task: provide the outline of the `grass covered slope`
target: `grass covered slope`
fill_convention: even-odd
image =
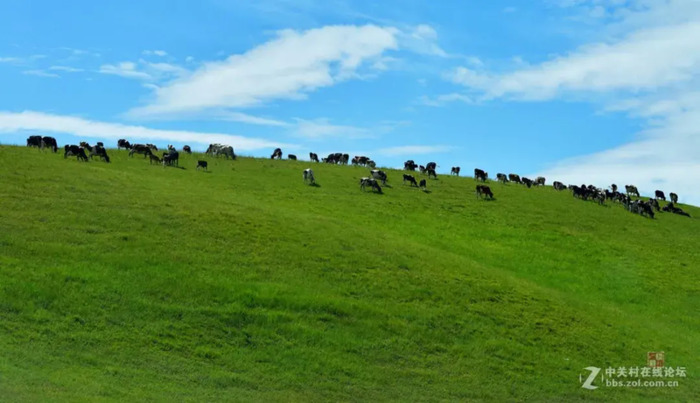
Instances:
[[[209,173],[194,170],[198,156],[181,155],[181,169],[152,166],[143,157],[110,150],[112,163],[80,162],[25,147],[0,147],[0,396],[12,400],[296,400],[627,400],[690,401],[700,395],[700,301],[699,208],[682,206],[693,218],[663,213],[652,220],[625,211],[618,205],[601,206],[572,198],[570,192],[490,182],[496,201],[476,200],[473,179],[442,176],[427,183],[430,194],[401,184],[399,171],[389,171],[389,184],[383,195],[359,191],[358,179],[369,172],[364,168],[245,158],[231,161],[209,158]],[[676,388],[616,388],[582,389],[578,379],[586,367],[644,366],[647,351],[666,351],[666,366],[685,366],[688,374]],[[312,166],[320,187],[303,185],[302,169]]]

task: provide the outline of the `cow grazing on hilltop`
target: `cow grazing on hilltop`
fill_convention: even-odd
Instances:
[[[88,150],[88,151],[92,152],[93,147],[88,143],[83,141],[84,142],[80,142],[80,147],[81,147]]]
[[[534,181],[526,177],[523,177],[522,179],[522,183],[523,183],[529,188],[533,185]]]
[[[497,179],[498,181],[503,183],[504,184],[508,182],[508,179],[506,175],[502,173],[497,173]]]
[[[318,155],[315,153],[309,152],[310,161],[319,163],[319,160]]]
[[[660,211],[660,206],[657,199],[653,198],[649,198],[648,202],[657,212]]]
[[[76,156],[79,161],[81,161],[88,162],[88,158],[84,150],[84,148],[77,145],[65,145],[64,148],[64,158],[67,158],[69,156]]]
[[[415,169],[419,166],[413,161],[415,160],[407,160],[404,164],[404,170],[415,171]]]
[[[422,165],[419,165],[418,167],[419,171],[421,174],[425,174],[427,171],[426,167]]]
[[[545,178],[540,176],[535,179],[534,184],[537,186],[544,186],[545,184]]]
[[[418,184],[414,176],[407,174],[403,174],[403,184],[404,182],[404,185],[407,180],[411,186],[416,186],[417,188]]]
[[[163,156],[162,163],[164,167],[167,165],[174,165],[179,166],[179,153],[175,150],[173,149],[168,153]]]
[[[41,138],[41,149],[47,148],[51,149],[54,153],[56,153],[58,148],[56,139],[52,137],[46,136],[45,136]]]
[[[383,185],[386,185],[387,180],[387,176],[385,172],[383,171],[374,169],[370,171],[371,175],[371,177],[377,180],[381,180]]]
[[[235,160],[236,158],[233,147],[226,145],[220,144],[210,144],[205,153],[205,154],[218,157],[218,156],[223,155],[228,159],[230,158]]]
[[[659,190],[656,190],[655,193],[655,198],[664,200],[665,202],[666,198],[664,192]]]
[[[685,212],[680,208],[676,207],[673,202],[671,202],[663,207],[662,210],[667,212],[671,212],[675,214],[684,215],[682,216],[690,217],[689,213]]]
[[[101,158],[104,162],[109,163],[110,159],[106,152],[106,150],[103,146],[97,145],[90,151],[89,158],[92,160],[93,156],[97,156]]]
[[[26,143],[27,147],[34,147],[41,148],[42,137],[40,136],[29,136],[27,139]]]
[[[292,154],[288,154],[288,159],[291,160],[297,160],[297,159],[296,155]]]
[[[640,197],[639,193],[636,186],[630,185],[626,185],[625,188],[626,192],[628,196],[633,196]]]
[[[382,189],[374,178],[372,178],[364,177],[360,179],[360,186],[363,191],[368,186],[379,193],[382,193]]]
[[[149,160],[150,164],[156,163],[157,164],[161,164],[161,159],[157,156],[153,154],[150,154],[149,156]]]
[[[487,180],[488,176],[487,172],[484,171],[478,168],[475,168],[474,171],[474,176],[475,180],[480,180],[483,182],[485,182]]]
[[[198,160],[196,168],[196,170],[200,170],[198,169],[202,168],[207,171],[208,171],[208,162],[203,160]]]
[[[451,170],[451,175],[454,175],[459,176],[461,168],[459,167],[452,167]]]
[[[426,170],[431,169],[436,170],[437,166],[438,165],[434,162],[428,162],[430,163],[426,164]]]
[[[303,171],[303,177],[305,184],[308,180],[309,184],[315,184],[315,179],[314,174],[311,168],[308,168]]]
[[[493,194],[489,186],[483,185],[476,185],[476,194],[478,198],[485,196],[490,198],[493,199]]]
[[[522,182],[520,176],[516,174],[512,174],[512,172],[509,176],[510,181],[517,183],[522,184]]]
[[[558,181],[554,181],[553,184],[554,189],[561,191],[566,189],[566,186],[562,183]]]
[[[425,189],[427,188],[427,181],[425,179],[421,179],[420,184],[419,182],[419,187]]]
[[[122,148],[127,149],[131,149],[132,147],[132,145],[125,139],[119,139],[118,142],[118,150],[120,150]]]
[[[270,159],[281,159],[283,154],[281,148],[276,148],[271,155]]]
[[[139,154],[143,154],[145,159],[148,156],[153,155],[151,148],[150,149],[147,145],[139,144],[134,144],[129,152],[129,156],[132,157],[134,153]]]
[[[617,192],[618,188],[619,187],[615,184],[611,184],[611,189],[613,192]]]
[[[669,194],[672,203],[677,204],[678,202],[678,195],[672,192],[671,191],[670,196]]]
[[[374,161],[370,159],[369,161],[368,159],[366,166],[367,166],[371,168],[375,168],[376,166],[376,165],[375,161]]]
[[[437,177],[435,169],[429,168],[431,169],[427,169],[427,174],[429,179],[431,176],[435,179],[437,179]]]
[[[340,164],[342,164],[347,165],[349,161],[349,154],[342,154],[340,158]]]
[[[191,147],[189,145],[185,145],[183,148],[183,152],[188,153],[186,154],[191,154],[192,152]]]

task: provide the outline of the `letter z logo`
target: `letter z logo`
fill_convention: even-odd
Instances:
[[[595,367],[587,367],[583,369],[585,369],[590,371],[591,372],[587,379],[583,381],[582,375],[580,375],[580,381],[583,383],[582,388],[587,388],[585,389],[593,390],[598,388],[597,386],[593,386],[592,383],[594,381],[598,374],[601,370],[601,368]]]

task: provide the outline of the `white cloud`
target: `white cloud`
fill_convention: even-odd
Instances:
[[[141,80],[152,80],[153,78],[151,75],[136,69],[136,64],[132,62],[122,62],[116,65],[106,64],[101,66],[99,70],[100,73],[120,76],[122,77]]]
[[[61,77],[57,74],[51,73],[41,70],[27,70],[22,72],[22,74],[29,75],[37,76],[39,77],[56,78]]]
[[[657,27],[636,32],[618,42],[610,44],[602,43],[586,46],[571,54],[525,69],[503,74],[494,74],[484,73],[462,67],[457,69],[452,76],[453,81],[484,93],[487,98],[492,98],[508,96],[520,99],[549,99],[568,91],[603,92],[617,90],[650,90],[688,80],[700,68],[700,41],[695,40],[700,36],[700,21],[671,26]]]
[[[472,97],[464,94],[458,93],[449,93],[447,94],[442,94],[435,97],[425,96],[421,96],[419,99],[419,103],[423,105],[436,107],[443,106],[447,103],[456,101],[463,102],[469,104],[475,104],[476,102]]]
[[[446,152],[452,149],[452,147],[443,145],[409,145],[405,146],[400,146],[378,149],[375,154],[392,157],[395,156],[402,156],[409,155],[441,153]]]
[[[263,149],[268,149],[274,147],[296,147],[296,145],[287,144],[255,138],[219,133],[153,129],[141,126],[135,126],[112,123],[93,121],[77,117],[57,115],[31,111],[25,111],[20,113],[0,112],[0,132],[12,133],[28,130],[61,133],[104,139],[115,140],[122,138],[145,140],[143,139],[205,144],[214,143],[220,143],[232,145],[236,151],[245,151]]]
[[[276,38],[245,53],[231,56],[224,61],[206,63],[190,75],[172,82],[155,91],[155,98],[151,104],[131,111],[131,116],[140,116],[179,113],[185,111],[199,111],[214,108],[248,107],[276,99],[304,99],[308,93],[316,89],[333,85],[351,77],[367,62],[376,62],[386,51],[398,48],[397,36],[398,30],[370,25],[360,26],[328,26],[301,32],[292,30],[279,31]]]
[[[442,48],[437,45],[437,41],[438,35],[436,30],[430,26],[422,24],[415,27],[410,31],[407,32],[399,31],[398,36],[400,47],[416,53],[444,57],[450,57]]]
[[[299,136],[309,139],[326,139],[334,137],[339,138],[348,138],[355,139],[370,138],[373,136],[369,129],[352,126],[336,125],[329,123],[329,119],[321,118],[313,120],[307,120],[296,118],[296,127],[294,133]]]
[[[168,55],[169,54],[165,51],[161,50],[145,50],[141,53],[144,55],[149,56],[153,55],[161,57],[164,57]]]
[[[15,57],[0,57],[0,63],[18,63],[22,61],[22,59]]]
[[[84,71],[83,69],[71,67],[69,66],[53,66],[49,67],[49,70],[59,71],[68,72],[80,72]]]

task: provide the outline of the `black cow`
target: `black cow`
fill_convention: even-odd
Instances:
[[[42,136],[31,136],[27,138],[27,144],[26,142],[27,147],[34,147],[41,148]]]
[[[191,147],[189,145],[185,145],[183,148],[183,151],[188,154],[191,154],[192,152]]]
[[[646,215],[651,218],[653,219],[654,217],[654,213],[652,207],[650,203],[640,202],[639,203],[639,208],[638,210],[640,215]]]
[[[524,177],[522,179],[522,183],[523,183],[529,188],[533,185],[534,181],[528,178]]]
[[[659,190],[656,190],[655,193],[655,198],[664,200],[665,202],[666,198],[664,192]]]
[[[657,212],[660,211],[660,206],[657,199],[653,198],[649,198],[648,202]]]
[[[535,179],[534,184],[537,186],[544,186],[545,184],[545,178],[540,176]]]
[[[271,159],[281,159],[283,154],[281,148],[276,148],[273,152],[271,156]]]
[[[555,189],[559,191],[566,189],[566,186],[562,183],[558,181],[554,181],[553,184],[554,189]]]
[[[451,175],[453,174],[457,176],[459,176],[459,175],[461,168],[459,167],[452,167],[451,170]]]
[[[686,212],[684,212],[681,208],[675,207],[673,201],[662,208],[663,211],[672,212],[672,213],[690,217],[690,215]]]
[[[56,153],[58,148],[56,139],[52,137],[46,136],[45,136],[41,138],[41,148],[47,148],[52,149],[53,152]]]
[[[318,155],[315,153],[310,152],[309,154],[311,162],[317,162],[318,164],[319,160]]]
[[[425,189],[426,189],[427,185],[427,181],[425,179],[421,179],[420,184],[419,182],[419,187]]]
[[[176,164],[174,165],[179,166],[179,154],[176,150],[171,150],[169,153],[163,156],[162,163],[164,167],[167,165],[171,165]]]
[[[485,182],[487,180],[488,176],[487,172],[484,171],[478,168],[475,168],[474,171],[474,176],[475,180],[480,180],[483,182]]]
[[[132,157],[134,153],[141,154],[145,155],[144,156],[144,160],[147,156],[153,155],[151,148],[146,145],[140,144],[134,144],[131,148],[130,153],[129,151],[129,156]]]
[[[291,160],[297,160],[297,159],[296,155],[292,154],[288,154],[288,159]]]
[[[430,163],[426,164],[426,170],[429,169],[431,169],[436,170],[437,166],[435,162],[428,162]]]
[[[118,150],[122,148],[127,149],[131,149],[132,147],[132,146],[127,140],[123,139],[119,139],[118,142]]]
[[[404,170],[415,171],[415,169],[419,166],[412,160],[407,160],[404,164]]]
[[[87,163],[88,159],[88,158],[83,148],[79,146],[75,145],[65,145],[64,148],[64,158],[67,158],[69,156],[76,156],[79,161],[81,160]]]
[[[616,184],[612,184],[611,187],[611,188],[613,192],[617,192],[618,186]]]
[[[200,160],[199,159],[196,168],[196,170],[199,170],[199,168],[203,168],[203,169],[208,171],[208,162],[206,161]]]
[[[408,180],[411,185],[412,186],[416,186],[417,188],[418,184],[414,176],[407,174],[403,174],[403,183],[405,184],[406,180],[407,182]]]
[[[420,173],[425,174],[427,170],[425,166],[421,165],[418,166]]]
[[[153,154],[150,154],[149,156],[149,160],[150,164],[156,163],[157,164],[161,164],[161,159],[157,156]]]
[[[346,165],[348,164],[349,160],[349,154],[342,154],[340,158],[340,163]]]
[[[437,179],[437,177],[435,169],[429,168],[431,169],[427,169],[428,178],[430,178],[432,176],[435,178],[433,179]]]
[[[504,184],[508,182],[508,179],[506,175],[502,173],[497,173],[497,180],[503,183]]]
[[[511,173],[509,176],[510,181],[515,182],[521,184],[522,184],[521,177],[520,179],[519,175]]]
[[[678,195],[672,192],[671,191],[670,196],[669,194],[672,203],[677,204],[678,202]]]
[[[367,162],[366,166],[370,167],[371,168],[375,168],[376,166],[376,165],[375,161],[374,161],[370,159]]]
[[[106,152],[106,149],[102,146],[98,145],[94,147],[93,148],[90,152],[89,158],[91,159],[96,155],[102,159],[104,161],[108,163],[110,162],[110,159]]]
[[[489,186],[483,185],[476,185],[476,194],[478,198],[481,198],[482,196],[486,196],[492,199],[494,198],[493,194]]]
[[[148,147],[153,151],[158,151],[158,147],[156,145],[149,143],[147,143],[146,146]]]

